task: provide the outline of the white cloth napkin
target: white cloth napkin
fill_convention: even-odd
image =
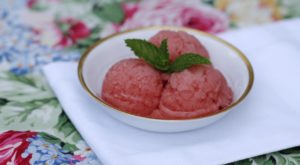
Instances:
[[[257,27],[229,32],[219,35],[223,38],[234,44],[246,54],[252,63],[255,73],[255,82],[251,92],[246,99],[234,110],[221,120],[207,127],[193,131],[187,132],[166,134],[143,131],[124,124],[112,118],[101,110],[100,106],[86,94],[80,85],[77,76],[77,63],[54,63],[45,67],[44,72],[49,82],[65,111],[75,126],[102,162],[108,165],[153,165],[157,164],[170,165],[197,165],[222,164],[295,146],[300,145],[300,86],[300,20],[298,19]]]

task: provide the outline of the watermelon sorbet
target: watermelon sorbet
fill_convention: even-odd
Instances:
[[[202,65],[200,66],[194,66],[181,72],[177,73],[173,73],[170,77],[167,84],[163,91],[161,96],[159,108],[158,112],[154,112],[152,115],[153,118],[172,119],[181,119],[194,118],[207,115],[214,114],[222,110],[230,105],[232,101],[232,96],[233,94],[231,90],[228,86],[225,79],[219,71],[215,69],[211,66]]]
[[[168,120],[173,119],[188,119],[202,117],[217,113],[223,110],[231,104],[233,99],[233,93],[221,72],[216,69],[211,65],[195,65],[180,72],[168,74],[160,72],[141,59],[133,59],[122,60],[113,65],[106,74],[102,87],[101,99],[112,106],[122,111],[135,115],[151,118],[164,119]],[[168,39],[168,50],[170,54],[170,61],[173,61],[182,54],[187,53],[195,53],[203,56],[209,58],[209,53],[201,43],[193,36],[181,31],[177,32],[164,30],[151,37],[149,41],[158,47],[164,39]]]
[[[141,59],[126,59],[120,61],[111,67],[107,73],[103,83],[102,92],[102,99],[111,105],[119,109],[129,113],[144,116],[150,115],[158,106],[160,101],[161,94],[163,89],[163,82],[161,78],[161,74]]]

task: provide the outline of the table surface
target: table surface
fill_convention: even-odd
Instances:
[[[68,118],[40,72],[40,68],[46,64],[57,61],[78,61],[82,52],[95,42],[103,37],[113,33],[143,26],[160,25],[180,26],[193,28],[215,34],[233,29],[260,25],[276,21],[300,16],[300,0],[247,0],[243,1],[235,0],[193,0],[183,1],[179,0],[127,1],[107,0],[103,1],[83,0],[0,0],[0,7],[0,144],[0,164],[11,162],[18,164],[102,164],[81,137]],[[232,163],[233,164],[256,164],[260,165],[283,164],[300,164],[300,146],[289,149],[267,154]]]

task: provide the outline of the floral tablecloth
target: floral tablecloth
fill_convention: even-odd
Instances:
[[[112,33],[144,26],[157,25],[183,26],[198,29],[214,34],[237,28],[249,27],[289,18],[300,16],[300,0],[188,0],[184,1],[178,0],[159,0],[137,1],[129,0],[125,1],[111,0],[0,0],[0,7],[0,164],[96,164],[101,164],[101,162],[80,136],[63,111],[58,101],[51,91],[44,79],[40,69],[45,64],[57,61],[77,61],[84,50],[97,40]],[[290,149],[268,154],[232,163],[237,164],[269,165],[274,164],[300,164],[300,146]]]

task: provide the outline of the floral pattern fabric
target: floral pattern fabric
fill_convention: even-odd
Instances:
[[[12,131],[8,131],[0,134],[0,151],[1,155],[0,164],[20,164],[24,165],[29,164],[57,164],[61,165],[88,164],[93,164],[94,159],[94,164],[98,164],[97,159],[89,148],[83,148],[79,149],[81,143],[85,143],[82,141],[76,145],[78,146],[63,142],[57,138],[47,134],[43,132],[36,132],[26,131],[22,132]],[[86,146],[86,144],[83,145]]]
[[[20,0],[0,0],[0,7],[0,144],[0,164],[101,164],[100,161],[84,141],[64,113],[62,108],[43,77],[40,68],[48,63],[58,61],[78,61],[82,52],[98,40],[108,35],[125,30],[147,26],[156,26],[161,25],[187,27],[204,31],[215,34],[236,28],[242,28],[300,16],[300,0],[185,0],[153,0],[149,1],[125,0]],[[232,163],[233,164],[300,164],[300,147],[290,149],[264,155]]]

